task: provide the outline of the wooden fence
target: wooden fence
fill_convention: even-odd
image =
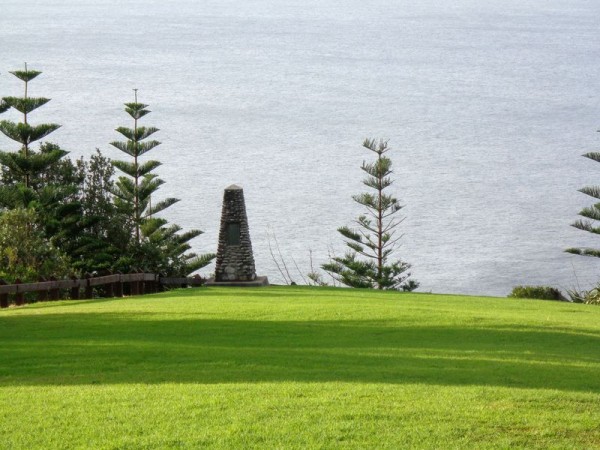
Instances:
[[[63,299],[91,299],[96,296],[103,297],[121,297],[125,295],[140,295],[162,291],[168,287],[176,287],[199,286],[203,284],[205,280],[198,276],[183,278],[167,278],[151,273],[133,273],[129,274],[114,274],[96,277],[88,276],[80,279],[75,278],[60,280],[53,279],[32,283],[22,283],[18,280],[13,284],[7,284],[0,278],[0,308],[6,308],[12,303],[18,306],[25,304],[25,293],[36,293],[36,301],[53,301]]]

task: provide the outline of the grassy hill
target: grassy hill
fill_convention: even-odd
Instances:
[[[406,293],[392,293],[342,289],[270,287],[257,289],[206,288],[124,299],[45,303],[0,312],[0,448],[184,448],[211,447],[238,448],[397,448],[401,447],[474,448],[523,447],[600,448],[600,307],[552,302]]]

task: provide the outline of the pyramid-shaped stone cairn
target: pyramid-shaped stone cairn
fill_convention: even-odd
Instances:
[[[268,285],[267,277],[256,277],[255,264],[250,237],[243,190],[240,186],[232,185],[225,189],[224,193],[216,263],[215,277],[207,281],[207,285],[232,286],[261,286]]]

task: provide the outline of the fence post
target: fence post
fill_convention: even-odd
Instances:
[[[151,294],[154,292],[153,285],[153,280],[146,280],[145,278],[144,283],[144,290],[145,294]],[[146,276],[147,275],[144,275],[144,279]]]
[[[138,281],[133,280],[135,281],[130,280],[129,284],[130,286],[130,295],[132,296],[139,295],[139,286]],[[130,275],[137,273],[137,271],[133,270],[135,271],[130,271]]]
[[[42,291],[38,291],[38,301],[42,302],[47,301],[48,297],[48,291],[46,290],[40,290]],[[43,282],[48,281],[43,277],[38,277],[38,281],[41,282]]]
[[[8,293],[4,293],[6,294],[0,294],[0,308],[8,308],[9,304],[8,297]],[[0,286],[8,284],[2,279],[0,279]]]
[[[123,297],[123,284],[121,274],[122,276],[121,272],[116,272],[119,276],[119,278],[117,282],[115,282],[114,287],[114,293],[116,297]]]
[[[156,274],[155,273],[151,282],[150,281],[151,287],[151,293],[157,293],[158,291],[158,284],[157,286],[158,275]]]
[[[142,295],[146,294],[146,282],[144,278],[142,277],[143,278],[138,281],[139,285],[139,289],[138,290],[140,295]],[[143,274],[144,272],[145,271],[139,270],[138,269],[138,273]]]
[[[136,281],[137,289],[137,295],[143,295],[144,293],[144,283],[143,279],[139,279]],[[138,275],[144,272],[139,269],[135,269],[137,270],[135,271]]]
[[[58,287],[54,287],[56,288],[51,288],[49,291],[49,300],[51,301],[55,301],[60,299],[60,291]],[[54,277],[49,277],[49,281],[55,282],[58,280]]]
[[[75,282],[77,282],[75,287],[74,285],[70,290],[70,298],[73,300],[77,300],[80,298],[79,291],[79,286],[78,279],[74,276],[72,276],[71,279],[72,280]]]
[[[84,298],[87,299],[92,299],[93,297],[93,288],[90,284],[90,282],[91,274],[87,273],[85,275],[85,285]]]
[[[197,282],[197,284],[195,283],[191,286],[194,287],[201,287],[204,283],[203,279],[202,278],[199,274],[196,274],[191,278]]]
[[[21,306],[24,305],[25,301],[24,300],[24,295],[23,293],[18,291],[18,286],[17,288],[17,292],[15,295],[15,303],[17,306]],[[14,284],[22,284],[22,283],[21,279],[16,279]]]
[[[105,285],[105,295],[107,298],[111,298],[114,297],[114,287],[115,283],[113,282],[114,283],[109,283]],[[109,276],[114,274],[110,271],[107,271],[106,275]]]

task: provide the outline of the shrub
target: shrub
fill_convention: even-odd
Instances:
[[[46,277],[55,276],[60,278],[69,274],[69,266],[67,257],[44,237],[36,213],[30,209],[15,209],[9,211],[5,211],[0,214],[0,278],[9,283],[14,282],[17,278],[25,282],[37,281],[39,277]]]
[[[540,299],[545,300],[566,301],[565,297],[561,293],[558,289],[552,287],[546,286],[516,286],[508,296],[508,297],[513,298]]]
[[[568,290],[567,292],[570,298],[570,301],[574,303],[582,303],[589,304],[600,305],[600,283],[596,287],[588,291],[582,290]]]

